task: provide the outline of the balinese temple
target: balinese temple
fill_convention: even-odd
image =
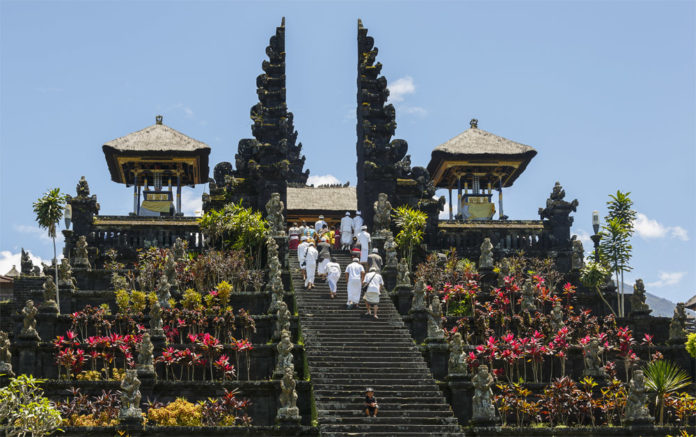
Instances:
[[[155,124],[144,129],[113,140],[103,145],[103,149],[112,180],[133,188],[134,201],[132,214],[143,216],[165,216],[182,215],[181,206],[181,188],[185,186],[193,187],[197,184],[207,183],[209,168],[208,160],[211,147],[163,124],[162,116],[157,115]],[[174,189],[176,189],[176,203],[174,203]]]
[[[498,218],[504,220],[502,188],[511,186],[525,169],[531,160],[537,153],[535,149],[479,129],[477,119],[471,119],[470,128],[457,136],[438,146],[433,150],[428,168],[433,182],[437,188],[444,188],[449,190],[449,220],[492,220],[496,212],[492,190],[498,190]],[[452,190],[457,190],[457,201],[453,203]],[[456,214],[452,209],[456,204]]]
[[[305,220],[307,224],[313,223],[317,220],[319,215],[323,215],[325,220],[330,227],[340,223],[346,212],[350,212],[353,217],[358,207],[356,188],[351,186],[337,186],[333,185],[316,187],[294,185],[287,188],[287,221],[290,225],[295,222],[300,223]]]

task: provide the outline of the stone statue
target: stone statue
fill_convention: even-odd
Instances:
[[[142,337],[141,343],[138,347],[137,364],[137,370],[140,371],[154,372],[153,360],[153,356],[154,346],[151,341],[150,332],[145,332]]]
[[[42,272],[40,267],[38,266],[33,266],[31,273],[31,276],[42,276]]]
[[[650,414],[646,405],[647,401],[644,374],[642,370],[634,370],[633,377],[629,384],[629,386],[624,415],[624,420],[629,423],[635,422],[650,423],[654,421],[654,417]]]
[[[674,341],[680,341],[686,338],[686,318],[685,307],[684,303],[677,303],[675,308],[673,317],[670,323],[669,330],[669,340]]]
[[[62,258],[59,266],[58,275],[58,287],[66,287],[72,290],[77,289],[76,281],[72,274],[72,268],[67,258]]]
[[[466,376],[468,373],[466,358],[466,354],[463,349],[464,343],[462,336],[458,331],[451,338],[449,346],[450,352],[448,362],[448,376],[461,375]]]
[[[171,298],[170,289],[170,285],[168,281],[167,276],[164,274],[161,276],[157,286],[156,293],[161,308],[171,308],[169,301]]]
[[[522,288],[521,307],[521,311],[526,311],[532,314],[537,310],[536,303],[536,299],[533,285],[531,279],[527,278],[525,281]]]
[[[283,330],[281,334],[281,339],[276,348],[277,348],[278,356],[274,374],[281,375],[284,373],[284,369],[289,366],[294,366],[293,361],[293,354],[292,356],[293,344],[290,338],[290,332],[287,330]]]
[[[172,248],[172,255],[174,256],[174,260],[178,262],[186,260],[187,256],[187,247],[188,243],[182,240],[181,238],[177,237]]]
[[[20,270],[22,275],[33,275],[33,270],[34,268],[33,263],[30,258],[29,253],[22,248],[21,251],[21,255]]]
[[[605,376],[600,356],[602,354],[603,350],[599,343],[599,339],[592,339],[583,346],[584,360],[585,368],[583,372],[583,376],[600,377]]]
[[[77,196],[80,197],[86,198],[90,196],[90,189],[85,177],[83,175],[78,182],[76,189]]]
[[[58,311],[58,306],[56,302],[57,294],[57,287],[51,275],[47,275],[45,280],[42,286],[43,290],[43,302],[41,305],[42,310],[51,310]]]
[[[576,236],[572,236],[572,257],[571,264],[572,270],[577,271],[581,270],[584,266],[584,250],[582,242]]]
[[[0,373],[8,376],[13,378],[14,374],[12,368],[12,355],[10,349],[11,345],[8,334],[4,331],[0,331]]]
[[[510,276],[511,268],[509,259],[506,257],[502,258],[499,264],[498,281],[498,287],[502,288],[504,285],[504,279]]]
[[[87,247],[88,245],[86,240],[86,236],[80,235],[76,243],[75,251],[75,255],[73,258],[75,266],[82,268],[91,269]]]
[[[397,245],[392,234],[390,233],[387,238],[384,244],[384,248],[386,255],[385,264],[385,268],[397,268]]]
[[[374,216],[373,218],[375,234],[378,236],[382,236],[386,232],[390,232],[391,215],[392,207],[390,202],[389,202],[387,194],[383,193],[378,193],[378,200],[374,202],[373,206],[374,212]]]
[[[178,282],[176,268],[176,262],[173,254],[170,250],[166,257],[164,269],[164,273],[167,278],[167,282],[170,284],[170,288],[178,289]]]
[[[149,326],[153,336],[160,337],[164,335],[163,326],[162,316],[162,312],[159,300],[155,300],[155,301],[151,303],[149,316],[150,316]]]
[[[479,269],[492,269],[494,265],[493,252],[493,246],[489,237],[486,237],[480,247],[481,254],[479,258]]]
[[[294,377],[294,366],[285,366],[281,383],[280,407],[277,414],[277,419],[280,421],[300,421],[299,409],[296,405],[298,395],[295,390],[296,384]]]
[[[121,391],[121,406],[119,414],[119,419],[129,421],[142,421],[142,412],[140,408],[141,395],[139,388],[141,383],[137,376],[137,371],[133,369],[128,369],[120,385]]]
[[[27,300],[24,308],[22,309],[21,314],[23,317],[23,327],[20,333],[21,337],[26,338],[30,338],[40,340],[40,338],[36,329],[36,322],[35,317],[38,311],[34,304],[33,300]]]
[[[427,337],[433,339],[444,339],[444,332],[442,328],[442,321],[443,313],[441,303],[437,295],[433,296],[429,307],[427,311]]]
[[[564,318],[564,314],[561,305],[560,301],[556,301],[551,311],[550,318],[550,323],[551,327],[552,335],[554,335],[565,326]]]
[[[282,300],[278,305],[276,324],[275,330],[273,338],[275,339],[279,339],[283,331],[290,331],[291,323],[291,314],[286,303]]]
[[[284,288],[282,280],[282,267],[279,258],[278,246],[274,238],[270,237],[266,241],[268,256],[267,254],[268,276],[269,279],[266,285],[266,291],[270,291],[272,294],[271,303],[269,307],[269,313],[273,313],[277,311],[284,298]]]
[[[492,402],[492,394],[491,387],[494,381],[492,376],[489,372],[488,366],[483,364],[478,366],[477,372],[472,378],[472,384],[474,388],[474,392],[472,406],[472,420],[477,421],[488,422],[496,419],[496,415],[495,408]]]
[[[396,283],[397,287],[400,286],[406,286],[410,288],[411,284],[409,268],[406,258],[402,258],[399,263],[397,267],[397,279]]]
[[[267,214],[267,220],[269,224],[271,236],[285,236],[285,219],[283,214],[284,208],[284,204],[281,199],[279,193],[274,192],[265,206]]]
[[[418,279],[414,287],[413,291],[413,295],[411,303],[411,310],[416,311],[425,310],[425,298],[426,290],[424,282],[422,279]]]
[[[634,291],[630,298],[631,309],[631,313],[648,314],[653,311],[649,307],[646,302],[645,288],[644,283],[642,279],[637,279],[633,287]]]

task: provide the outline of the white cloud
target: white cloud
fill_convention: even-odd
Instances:
[[[195,115],[193,110],[188,106],[180,102],[167,108],[169,110],[179,110],[183,112],[186,118],[193,118]]]
[[[308,177],[306,184],[309,185],[319,186],[324,185],[330,185],[341,184],[341,181],[332,175],[328,174],[329,175],[313,175]]]
[[[686,272],[667,272],[659,271],[659,279],[658,281],[646,283],[646,286],[651,287],[658,287],[673,286],[678,284],[683,278],[686,274]]]
[[[637,234],[644,239],[663,238],[668,236],[672,238],[676,238],[685,241],[689,241],[688,233],[685,229],[679,226],[666,226],[653,219],[648,218],[644,213],[637,213],[636,219],[634,223],[634,227]]]
[[[426,109],[418,106],[408,106],[402,105],[404,106],[399,106],[399,111],[407,114],[414,115],[415,115],[419,117],[425,117],[428,113]]]
[[[13,265],[14,265],[17,271],[21,271],[21,252],[15,253],[10,252],[12,251],[0,251],[0,274],[4,275],[10,271]],[[42,258],[35,256],[30,253],[30,258],[34,264],[39,266],[43,263],[49,264],[52,262],[49,260],[43,260]]]
[[[404,96],[406,95],[415,93],[415,85],[412,76],[406,76],[396,80],[389,85],[388,84],[389,93],[390,91],[389,101],[394,102],[401,102],[404,100]]]
[[[45,243],[49,243],[53,240],[48,236],[48,231],[42,229],[37,226],[23,225],[17,225],[13,225],[13,229],[17,232],[34,236],[36,238]],[[60,235],[59,231],[57,231],[57,237],[61,236]]]
[[[594,247],[593,246],[590,234],[586,231],[582,229],[578,229],[576,235],[577,235],[577,239],[581,241],[583,244],[584,248],[590,247]]]
[[[188,190],[182,190],[181,205],[182,213],[187,216],[202,216],[202,198],[200,194],[194,191]]]

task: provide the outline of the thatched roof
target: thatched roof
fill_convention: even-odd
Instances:
[[[287,187],[287,205],[286,207],[288,211],[339,211],[343,213],[347,211],[353,211],[357,210],[357,195],[355,187],[311,187],[307,187],[297,188]]]
[[[210,151],[210,147],[206,144],[189,137],[180,132],[165,125],[158,123],[137,131],[105,143],[103,147],[105,152],[107,148],[115,151],[122,152],[185,152]]]
[[[689,299],[685,304],[685,307],[692,310],[696,311],[696,295],[695,295]]]

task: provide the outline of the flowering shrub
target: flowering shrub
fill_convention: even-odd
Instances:
[[[225,390],[225,394],[221,398],[211,399],[194,404],[182,398],[179,398],[165,406],[153,406],[148,409],[146,417],[151,424],[162,426],[236,426],[240,425],[251,426],[251,420],[246,411],[251,404],[249,400],[237,398],[238,392]]]
[[[63,426],[114,426],[118,424],[118,417],[120,406],[120,398],[117,392],[107,391],[103,390],[100,396],[88,396],[80,392],[80,388],[72,388],[67,391],[71,397],[61,402],[57,402],[57,408],[63,417]]]

